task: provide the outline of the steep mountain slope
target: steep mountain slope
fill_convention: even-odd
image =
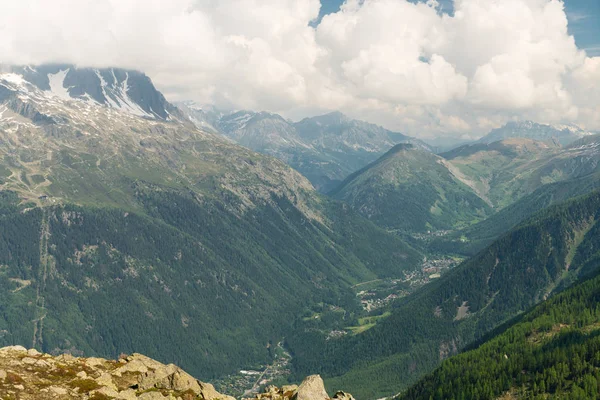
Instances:
[[[332,189],[345,177],[375,160],[398,143],[410,142],[431,152],[430,147],[423,142],[369,123],[351,119],[338,112],[306,119],[296,123],[287,120],[276,114],[265,112],[241,111],[230,113],[224,113],[209,107],[200,107],[189,103],[177,103],[188,119],[201,128],[220,133],[237,143],[259,152],[271,155],[282,160],[306,176],[319,191],[326,192]]]
[[[554,142],[563,145],[567,145],[592,133],[581,128],[575,125],[553,125],[541,124],[530,121],[519,121],[517,122],[510,122],[502,127],[493,130],[488,134],[480,139],[479,142],[489,144],[498,141],[511,138],[524,138],[539,141]]]
[[[176,362],[198,376],[211,377],[269,360],[273,345],[278,343],[302,308],[318,301],[351,308],[358,304],[348,286],[362,281],[398,275],[419,265],[422,255],[339,204],[319,196],[306,179],[280,161],[233,144],[171,116],[168,120],[138,116],[130,110],[92,102],[85,98],[61,98],[27,81],[21,74],[0,74],[0,231],[0,309],[0,344],[25,344],[49,352],[69,351],[76,354],[115,356],[121,352],[142,351],[157,359]]]
[[[282,149],[293,149],[297,148],[306,149],[312,148],[300,140],[292,124],[279,115],[266,112],[259,112],[239,111],[222,117],[218,123],[219,130],[235,142],[249,148],[266,153],[274,153]]]
[[[64,65],[56,64],[51,65],[16,67],[8,67],[10,71],[21,76],[27,81],[46,93],[64,100],[78,99],[122,110],[135,115],[165,120],[170,118],[170,114],[178,114],[178,109],[168,103],[162,94],[156,90],[149,78],[145,75],[137,71],[109,68],[98,69],[78,68],[72,65]]]
[[[442,154],[458,172],[482,197],[488,198],[496,208],[506,207],[525,195],[532,193],[542,185],[581,177],[599,170],[599,136],[590,136],[564,148],[543,142],[539,142],[528,139],[509,139],[489,144],[478,144],[465,146]]]
[[[429,230],[451,229],[485,217],[490,211],[490,207],[467,186],[454,175],[443,158],[419,149],[409,144],[399,144],[374,163],[347,178],[339,187],[330,193],[333,197],[345,201],[363,215],[384,228],[413,232],[423,232]]]
[[[600,312],[597,305],[600,295],[600,276],[579,284],[541,304],[509,326],[477,348],[444,361],[441,366],[397,398],[398,400],[419,399],[445,399],[540,398],[549,399],[569,398],[594,399],[599,397],[600,363],[598,356],[600,349]]]
[[[600,188],[600,171],[578,178],[544,185],[531,194],[524,197],[482,221],[478,223],[446,236],[435,239],[430,245],[431,249],[445,253],[458,253],[472,256],[486,247],[499,237],[520,223],[541,210],[550,206],[591,192]]]
[[[292,347],[304,353],[295,359],[295,370],[300,374],[307,370],[319,371],[329,377],[329,385],[336,387],[343,385],[358,396],[374,398],[392,394],[404,388],[423,374],[431,370],[441,361],[504,322],[546,298],[582,275],[595,271],[599,264],[600,226],[597,222],[600,218],[600,192],[596,191],[590,195],[550,208],[526,221],[474,257],[416,293],[398,301],[392,315],[373,328],[359,335],[334,341],[323,341],[306,350],[299,339]]]
[[[183,118],[187,118],[196,126],[200,129],[207,132],[219,134],[218,125],[219,121],[225,114],[213,106],[201,106],[192,101],[186,101],[182,102],[177,102],[173,104],[183,113]]]

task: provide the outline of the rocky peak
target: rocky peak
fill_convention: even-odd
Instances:
[[[307,119],[307,120],[311,120],[315,123],[321,125],[329,126],[330,125],[338,125],[348,123],[351,121],[347,116],[342,113],[338,111],[334,111],[327,114],[322,115]]]
[[[109,399],[132,400],[138,399],[145,400],[190,400],[194,399],[211,400],[234,400],[234,398],[217,392],[212,385],[197,380],[177,366],[172,364],[166,365],[140,354],[134,354],[122,357],[118,360],[108,360],[100,358],[80,358],[66,354],[55,356],[41,353],[34,349],[28,350],[20,346],[12,346],[0,349],[0,398],[5,399],[37,400],[54,399],[90,399],[100,400]]]
[[[168,120],[174,114],[178,115],[178,110],[166,101],[165,97],[154,86],[149,77],[138,71],[115,68],[81,68],[73,65],[59,64],[50,64],[35,66],[18,66],[4,67],[3,70],[9,70],[11,74],[36,87],[51,97],[67,100],[79,100],[125,111],[131,114],[153,119]]]

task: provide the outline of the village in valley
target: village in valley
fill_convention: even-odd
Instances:
[[[389,308],[394,301],[408,295],[433,280],[438,278],[462,262],[461,258],[445,257],[425,258],[417,270],[406,272],[399,278],[380,279],[356,284],[352,288],[360,305],[360,310],[354,318],[350,318],[350,313],[339,305],[321,304],[321,310],[314,310],[303,318],[304,324],[304,329],[320,331],[324,335],[326,341],[335,340],[345,336],[358,334],[371,328],[391,314]],[[250,398],[261,392],[264,388],[270,385],[284,383],[291,373],[290,366],[292,356],[285,348],[282,341],[274,347],[274,358],[271,364],[258,366],[241,370],[214,382],[215,386],[218,391],[234,394],[237,397]],[[325,323],[330,319],[336,322],[330,323]],[[348,325],[350,319],[353,323]]]

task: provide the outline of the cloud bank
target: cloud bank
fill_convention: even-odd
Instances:
[[[555,0],[455,0],[453,17],[439,12],[436,0],[416,4],[403,0],[347,0],[339,12],[325,16],[317,27],[310,24],[319,16],[320,0],[24,0],[0,3],[0,62],[18,64],[65,62],[85,66],[114,66],[144,70],[171,101],[189,99],[225,107],[267,110],[295,118],[321,111],[338,110],[419,136],[480,134],[511,119],[532,119],[543,123],[572,122],[600,131],[600,57],[587,57],[567,32],[568,21],[562,2]]]

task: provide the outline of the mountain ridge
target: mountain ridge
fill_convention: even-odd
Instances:
[[[574,141],[592,134],[592,132],[587,131],[573,124],[567,125],[556,125],[542,124],[531,121],[525,120],[523,121],[512,121],[499,128],[494,129],[486,135],[478,140],[478,143],[490,143],[509,138],[527,138],[535,140],[554,142],[564,145],[568,145]]]
[[[489,205],[448,166],[443,158],[420,149],[411,144],[398,144],[376,161],[351,175],[330,194],[335,198],[347,202],[363,215],[385,228],[413,232],[425,232],[431,230],[450,229],[460,224],[467,224],[475,219],[482,218],[491,211]]]
[[[336,186],[342,179],[376,159],[387,151],[394,145],[401,142],[410,142],[431,152],[430,147],[421,141],[396,132],[392,132],[374,124],[351,119],[340,112],[334,112],[293,122],[273,113],[243,110],[226,113],[210,107],[199,107],[190,102],[178,104],[198,127],[205,127],[214,132],[219,132],[233,141],[259,152],[271,155],[282,160],[306,176],[319,191],[325,193]]]
[[[37,66],[13,66],[6,68],[11,72],[20,76],[26,81],[48,94],[66,100],[74,100],[87,101],[123,110],[135,115],[164,120],[171,118],[171,114],[178,114],[177,108],[170,104],[165,98],[154,86],[149,78],[139,71],[116,68],[79,68],[73,65],[65,64],[48,64]]]

